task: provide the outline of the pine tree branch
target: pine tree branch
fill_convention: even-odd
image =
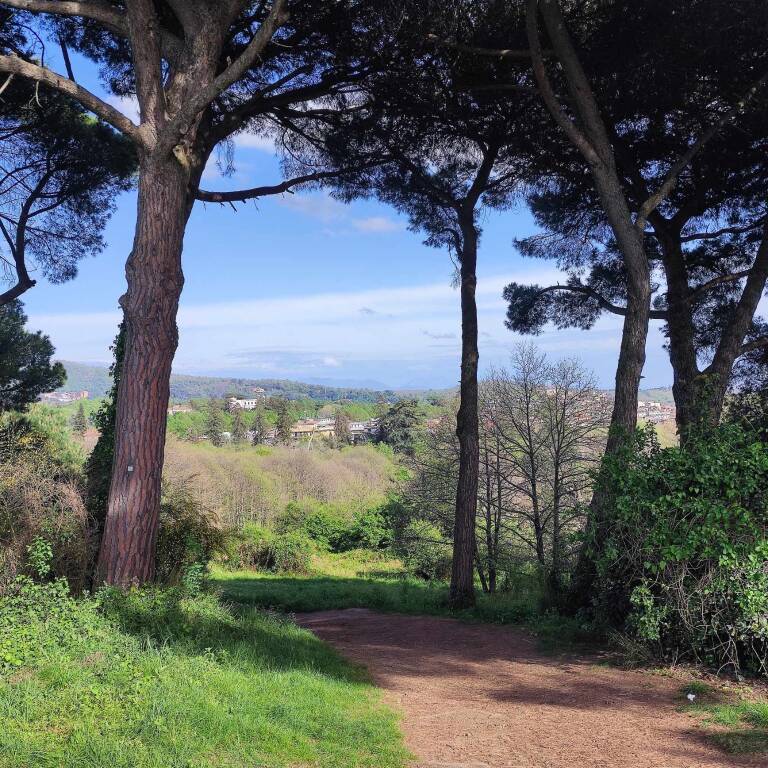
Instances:
[[[118,110],[75,82],[62,76],[50,69],[26,61],[15,55],[0,55],[0,71],[16,74],[46,85],[73,98],[89,110],[114,127],[139,146],[146,146],[141,129]]]

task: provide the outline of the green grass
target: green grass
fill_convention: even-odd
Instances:
[[[308,574],[279,574],[250,571],[228,571],[218,567],[213,568],[213,583],[227,600],[240,604],[296,613],[360,607],[385,612],[452,616],[467,621],[521,625],[537,633],[543,650],[553,652],[572,650],[595,642],[595,637],[586,632],[575,620],[539,611],[539,592],[533,580],[523,578],[509,590],[486,596],[478,591],[476,607],[466,610],[452,612],[448,604],[448,585],[442,582],[429,582],[405,575],[398,561],[371,557],[370,553],[360,551],[340,554],[325,554],[315,559],[313,571]]]
[[[0,630],[15,627],[15,640],[0,642],[0,768],[177,768],[236,767],[399,768],[407,761],[395,713],[382,705],[378,693],[361,670],[342,660],[332,649],[285,618],[247,607],[227,608],[210,595],[189,598],[174,591],[144,591],[121,595],[113,592],[100,600],[55,601],[43,609],[29,601],[16,605],[0,600]]]
[[[707,736],[726,751],[732,753],[768,753],[768,700],[731,700],[712,686],[700,681],[694,681],[681,688],[681,698],[693,693],[697,698],[694,702],[685,704],[685,710],[701,714],[706,725],[720,726],[719,730],[712,730]]]

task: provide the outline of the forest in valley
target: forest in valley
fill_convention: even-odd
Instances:
[[[768,262],[768,10],[762,0],[406,0],[184,0],[1,0],[0,5],[0,421],[0,766],[403,766],[409,764],[616,765],[759,765],[768,751],[768,324],[764,318]],[[254,375],[224,377],[171,374],[178,347],[191,217],[231,210],[231,237],[268,215],[259,203],[315,190],[337,205],[376,204],[394,211],[452,273],[455,334],[421,332],[435,342],[451,340],[453,380],[436,389],[330,385]],[[37,330],[24,305],[44,289],[87,282],[86,260],[112,254],[110,221],[130,216],[133,240],[122,243],[126,284],[110,339],[111,368],[58,362],[52,334]],[[510,263],[503,291],[504,358],[484,359],[485,296],[477,288],[491,255],[486,238],[490,220],[504,225]],[[246,136],[269,143],[282,174],[238,190],[234,146]],[[574,330],[595,347],[612,384],[609,389],[571,347]],[[646,379],[651,346],[661,337],[672,389]],[[349,323],[380,314],[399,343],[396,318],[363,305]],[[256,266],[276,257],[266,237],[248,255]],[[516,266],[525,261],[545,266],[536,282]],[[515,217],[523,211],[536,229],[522,234]],[[323,354],[313,363],[336,369],[341,361]],[[595,341],[607,326],[615,330],[610,346]],[[253,270],[268,293],[270,273]],[[214,254],[226,270],[228,244]],[[559,347],[536,343],[561,333]],[[372,269],[361,251],[354,269]],[[276,254],[290,273],[292,253]],[[499,728],[482,728],[484,710]]]

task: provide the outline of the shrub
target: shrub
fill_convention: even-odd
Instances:
[[[30,554],[45,546],[51,550],[50,577],[66,577],[73,591],[81,591],[85,586],[94,545],[91,522],[83,502],[75,453],[60,449],[62,437],[57,431],[58,422],[6,415],[0,423],[0,593],[9,588],[18,574],[31,572]],[[36,549],[29,550],[33,542],[37,542]]]
[[[392,534],[386,519],[379,508],[365,508],[351,514],[331,504],[306,502],[302,504],[291,502],[275,522],[275,528],[278,533],[300,532],[315,543],[320,549],[337,553],[361,548],[366,549],[377,549],[387,546],[391,543]]]
[[[415,520],[408,523],[399,534],[395,547],[406,568],[410,573],[426,580],[444,580],[450,577],[451,569],[451,548],[450,543],[437,526],[430,522],[421,520]]]
[[[4,594],[0,595],[0,674],[13,669],[31,665],[34,661],[57,649],[60,645],[87,638],[98,631],[99,622],[94,601],[72,599],[66,579],[58,579],[45,583],[37,583],[28,577],[19,576],[8,585]]]
[[[210,514],[193,495],[186,484],[181,483],[174,485],[165,484],[160,510],[156,556],[156,579],[159,583],[191,586],[193,582],[201,582],[208,564],[215,554],[224,551],[226,535],[213,521]]]
[[[318,502],[306,501],[301,504],[294,502],[289,503],[283,512],[275,519],[275,531],[279,534],[299,532],[316,543],[319,548],[325,550],[336,551],[346,535],[349,524],[349,520],[334,505]]]
[[[619,606],[626,616],[626,629],[632,634],[665,655],[694,658],[720,668],[728,665],[734,670],[768,673],[768,446],[736,426],[725,426],[680,448],[660,448],[651,432],[641,432],[635,445],[607,466],[614,496],[609,510],[606,548],[597,563],[598,575],[597,609],[600,616]]]
[[[225,562],[228,567],[236,570],[241,569],[266,570],[276,572],[288,572],[303,573],[309,571],[313,549],[313,542],[299,531],[291,531],[283,533],[277,533],[248,522],[240,531],[230,534],[226,545]]]

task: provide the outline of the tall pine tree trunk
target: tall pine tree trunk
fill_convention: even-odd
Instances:
[[[133,249],[126,265],[127,290],[120,302],[124,312],[125,334],[125,353],[118,395],[114,461],[107,514],[97,568],[96,582],[124,586],[145,583],[153,579],[171,366],[178,342],[176,315],[183,282],[181,260],[184,232],[188,214],[188,171],[173,157],[159,159],[151,156],[142,159],[138,197],[138,215]]]
[[[461,258],[460,285],[462,329],[462,341],[460,399],[456,432],[459,443],[459,474],[456,497],[450,601],[453,608],[463,608],[475,605],[474,572],[475,529],[480,460],[478,402],[478,327],[476,297],[477,234],[473,222],[464,222],[462,228],[463,244]]]

